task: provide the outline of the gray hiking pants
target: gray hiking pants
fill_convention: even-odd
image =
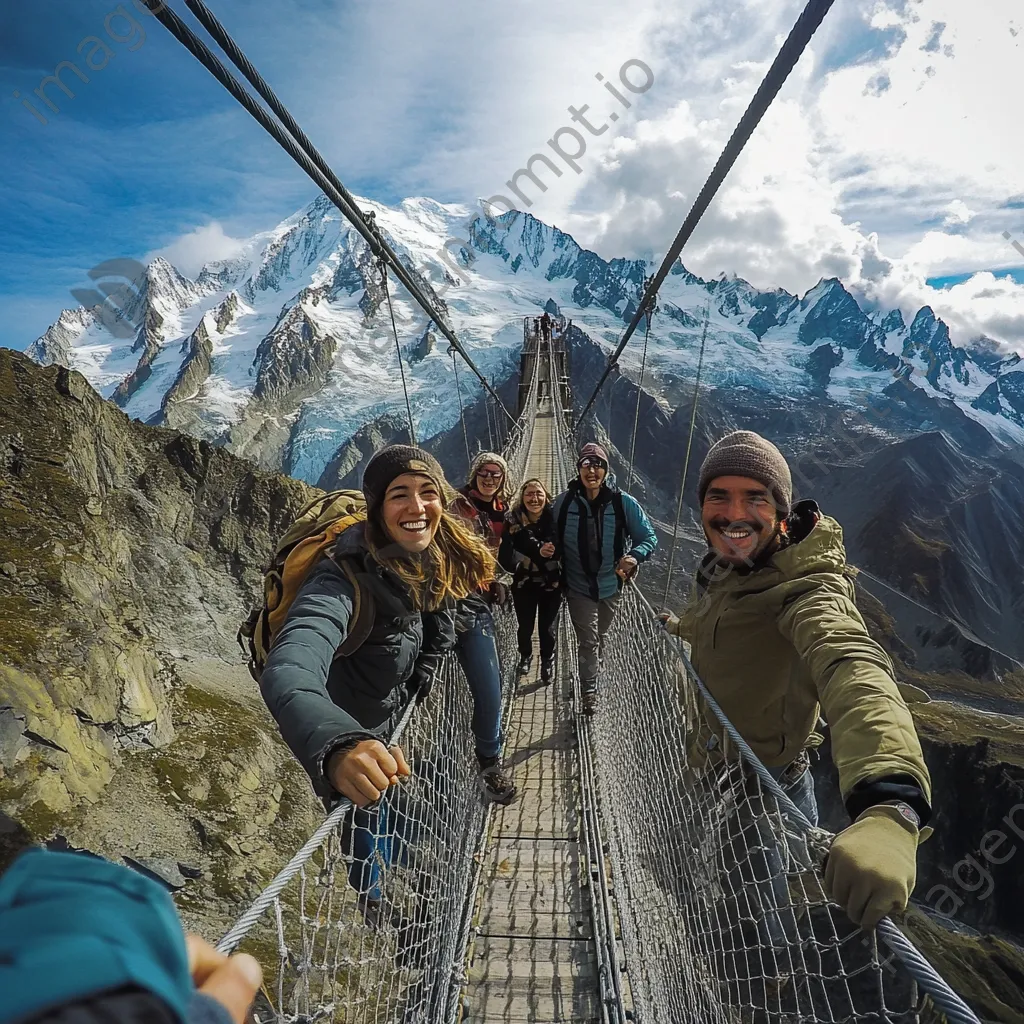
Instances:
[[[620,598],[618,594],[603,600],[596,600],[568,589],[567,594],[568,611],[578,640],[578,659],[579,675],[583,692],[596,692],[601,652],[604,638],[612,623]]]

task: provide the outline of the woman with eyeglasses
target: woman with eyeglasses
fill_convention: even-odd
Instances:
[[[561,569],[555,544],[556,526],[551,505],[552,499],[541,480],[534,478],[523,483],[517,502],[506,515],[507,523],[498,562],[513,571],[512,595],[518,622],[519,673],[524,675],[530,670],[532,659],[532,641],[535,625],[539,627],[539,641],[541,660],[541,682],[546,685],[553,681],[559,610],[562,602]]]
[[[595,441],[583,445],[577,461],[578,476],[554,502],[557,542],[563,563],[568,611],[578,640],[578,665],[582,694],[581,710],[589,717],[597,708],[598,679],[604,641],[613,621],[624,583],[636,574],[639,564],[650,558],[657,546],[657,537],[648,517],[635,499],[615,486],[611,475],[607,450]]]
[[[456,617],[456,653],[472,692],[474,704],[472,724],[483,792],[492,802],[509,804],[515,796],[515,787],[501,765],[502,734],[501,679],[496,643],[493,607],[504,605],[507,597],[504,586],[493,578],[489,583],[458,602]],[[505,515],[510,495],[507,464],[501,455],[493,452],[480,452],[473,461],[467,483],[461,490],[449,510],[471,525],[497,557],[505,527]]]

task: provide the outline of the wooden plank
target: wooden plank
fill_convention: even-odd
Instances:
[[[578,940],[487,939],[481,941],[479,953],[470,971],[474,982],[470,998],[470,1020],[479,1021],[526,1022],[553,1022],[598,1020],[600,1013],[600,992],[593,949],[591,943]]]
[[[486,851],[467,996],[471,1024],[506,1022],[540,1024],[599,1021],[600,997],[590,918],[590,895],[582,884],[579,842],[580,795],[574,714],[568,680],[562,672],[550,687],[539,684],[539,658],[535,642],[532,670],[517,681],[504,749],[505,764],[519,791],[512,805],[494,808],[490,842]],[[537,422],[527,473],[550,482],[556,457],[550,416]]]

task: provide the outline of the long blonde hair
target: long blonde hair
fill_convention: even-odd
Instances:
[[[374,559],[392,573],[409,589],[415,609],[425,612],[435,611],[451,601],[463,599],[495,578],[497,560],[485,541],[455,515],[443,510],[437,530],[428,548],[418,555],[406,552],[390,538],[382,522],[368,519],[366,534],[367,546]]]

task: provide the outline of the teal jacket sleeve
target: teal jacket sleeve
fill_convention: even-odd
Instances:
[[[346,637],[353,610],[354,592],[350,583],[333,562],[325,558],[314,569],[294,599],[287,618],[270,651],[260,684],[264,701],[277,723],[283,738],[309,775],[318,795],[331,798],[337,794],[324,775],[324,759],[334,748],[362,739],[374,738],[374,734],[332,700],[327,689],[328,676],[336,651]]]
[[[98,858],[36,849],[22,854],[0,879],[0,1024],[43,1019],[68,1009],[74,1019],[75,1008],[108,992],[138,993],[131,1002],[167,1007],[173,1020],[188,1021],[194,994],[183,930],[169,894],[155,882],[122,866]],[[146,1016],[156,1024],[161,1017]],[[116,1017],[102,1017],[114,1024]]]
[[[637,501],[627,494],[622,493],[623,509],[626,520],[626,525],[632,544],[629,554],[640,563],[649,559],[658,546],[657,536],[649,519]]]

